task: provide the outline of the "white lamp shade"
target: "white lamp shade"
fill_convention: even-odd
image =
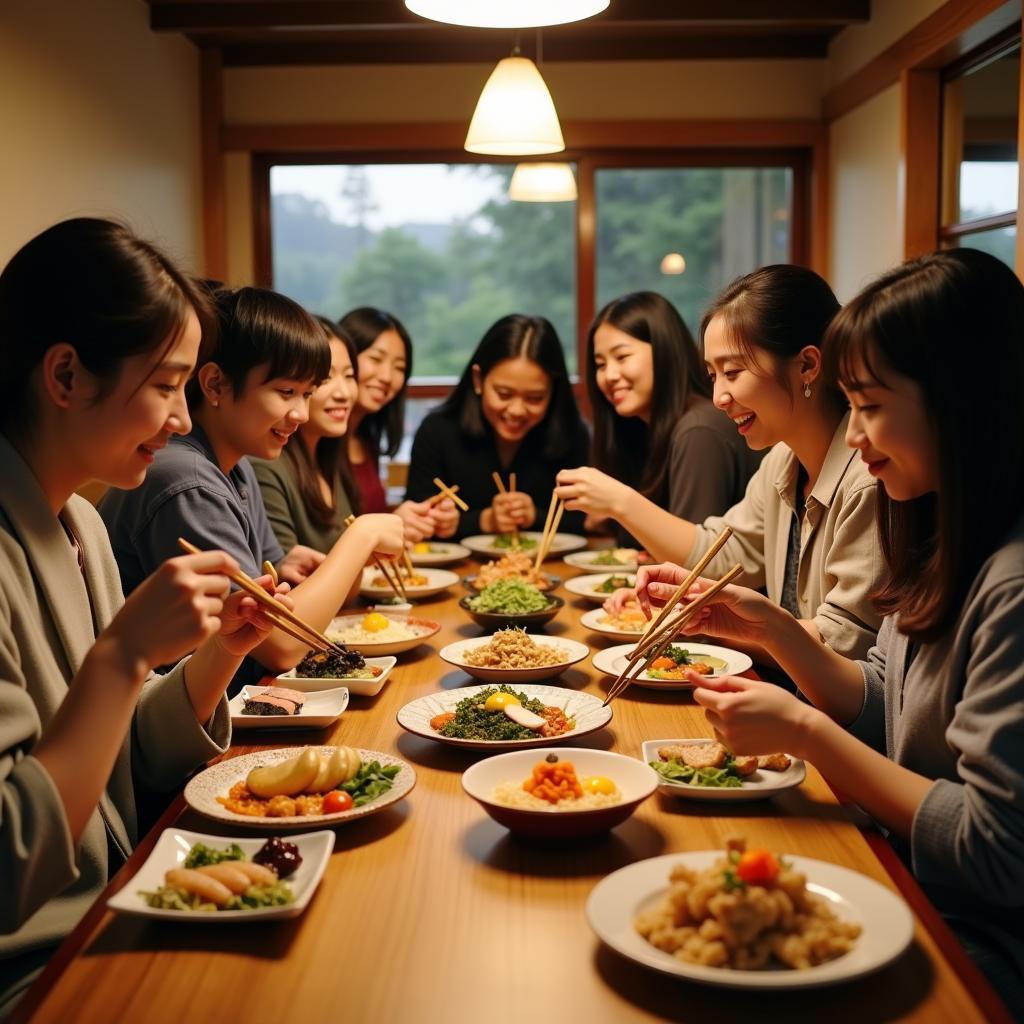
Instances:
[[[548,202],[569,201],[577,199],[576,182],[570,165],[566,163],[541,163],[521,163],[516,167],[510,182],[508,194],[511,200],[533,202]]]
[[[563,151],[565,147],[556,111],[549,92],[535,64],[526,57],[508,57],[499,62],[486,83],[478,101],[468,131],[465,147],[468,152],[495,155],[539,155]]]
[[[663,257],[660,267],[662,273],[668,275],[678,275],[684,273],[686,266],[686,262],[682,254],[675,252],[670,252]]]
[[[405,0],[405,6],[413,13],[435,21],[464,26],[491,28],[515,28],[538,27],[573,22],[594,16],[607,8],[611,0]]]

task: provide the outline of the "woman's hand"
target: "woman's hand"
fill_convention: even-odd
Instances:
[[[620,614],[628,607],[634,606],[637,602],[637,598],[636,591],[631,588],[618,588],[603,602],[603,609],[610,614],[616,615]]]
[[[454,535],[458,527],[460,516],[459,511],[450,498],[445,498],[429,507],[429,515],[434,525],[433,536],[444,540]]]
[[[307,578],[323,561],[326,554],[304,545],[295,545],[288,552],[277,567],[280,578],[292,585],[297,585]]]
[[[399,516],[404,524],[406,537],[410,543],[416,543],[424,540],[434,535],[435,529],[435,521],[428,501],[419,502],[405,501],[395,508],[395,515]]]
[[[687,635],[706,634],[743,643],[751,643],[766,647],[771,634],[771,623],[788,614],[763,596],[748,588],[728,584],[680,628]],[[635,590],[640,606],[648,617],[667,603],[688,574],[687,570],[670,562],[657,565],[640,567],[636,577]],[[691,601],[711,587],[714,581],[699,577],[684,597],[684,601]]]
[[[536,508],[530,495],[521,491],[508,491],[510,492],[496,494],[490,507],[491,517],[491,529],[487,532],[508,533],[532,525],[536,518]]]
[[[239,571],[237,562],[223,551],[210,551],[168,559],[132,593],[102,635],[116,642],[121,653],[145,674],[154,667],[176,662],[222,628],[221,616],[229,590],[229,574]]]
[[[632,488],[592,467],[581,467],[576,469],[560,471],[557,476],[555,494],[564,501],[567,510],[582,510],[590,516],[621,520],[626,499],[633,493]]]
[[[805,743],[813,716],[822,713],[775,684],[732,676],[710,678],[689,670],[687,676],[696,686],[693,695],[696,702],[704,707],[707,720],[725,745],[735,754],[754,755],[783,752],[805,757]]]
[[[223,651],[233,657],[243,657],[267,638],[274,626],[266,613],[264,606],[244,591],[233,592],[226,600],[220,616],[221,628],[216,638]],[[293,602],[286,596],[291,586],[286,582],[281,582],[275,587],[269,574],[253,580],[256,584],[278,599],[281,604],[293,610]]]
[[[348,528],[348,532],[355,531],[367,539],[375,556],[393,558],[401,557],[407,538],[404,520],[398,514],[384,513],[375,513],[359,516]]]

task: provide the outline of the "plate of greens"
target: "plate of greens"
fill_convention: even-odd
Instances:
[[[529,627],[540,625],[551,620],[564,605],[564,599],[547,593],[519,578],[509,577],[494,581],[477,594],[460,599],[459,605],[477,624],[495,630],[508,625]]]
[[[659,791],[668,795],[696,800],[717,801],[747,801],[768,798],[781,791],[801,785],[807,775],[804,761],[783,753],[776,753],[754,757],[737,757],[716,740],[705,738],[649,740],[642,743],[642,758],[660,777]]]
[[[564,586],[567,591],[597,604],[602,604],[616,590],[625,588],[630,589],[635,586],[635,575],[622,572],[613,573],[586,573],[567,580]]]
[[[571,691],[560,687],[533,684],[499,685],[471,686],[430,694],[407,703],[397,714],[397,722],[409,732],[442,743],[474,749],[497,750],[544,746],[564,740],[573,740],[602,728],[612,719],[612,707],[603,707],[600,698],[584,692]],[[539,726],[533,717],[543,719],[545,724]]]

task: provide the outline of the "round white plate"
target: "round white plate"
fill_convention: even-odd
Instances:
[[[228,701],[233,729],[257,728],[266,729],[321,728],[331,725],[338,719],[349,704],[349,690],[334,679],[335,687],[309,694],[298,713],[293,715],[262,715],[243,712],[244,702],[252,695],[267,690],[272,692],[274,687],[244,686],[240,692]]]
[[[414,565],[427,566],[441,566],[455,563],[469,556],[470,549],[461,544],[448,542],[432,541],[429,544],[431,551],[418,553],[410,549],[410,558]]]
[[[295,896],[295,902],[282,906],[212,912],[204,911],[177,911],[150,907],[139,894],[140,891],[154,891],[164,884],[166,871],[181,867],[191,849],[197,842],[221,851],[233,843],[239,845],[249,859],[266,843],[264,838],[232,838],[197,833],[177,828],[165,829],[144,864],[122,889],[107,901],[108,909],[127,915],[165,919],[169,921],[215,924],[255,920],[291,918],[300,915],[308,904],[324,873],[334,846],[334,836],[325,831],[289,836],[288,841],[298,847],[302,862],[293,874],[284,880]]]
[[[426,577],[427,583],[420,585],[413,585],[408,582],[404,574],[402,580],[406,594],[411,598],[432,596],[459,582],[459,576],[455,573],[447,570],[434,568],[419,568],[416,574]],[[376,586],[373,581],[380,578],[380,571],[374,567],[367,567],[363,571],[360,594],[376,600],[394,596],[390,586]]]
[[[192,778],[185,787],[184,797],[190,807],[208,817],[236,825],[280,831],[323,825],[332,826],[372,814],[400,800],[411,791],[416,782],[416,773],[410,765],[390,754],[357,748],[357,752],[364,763],[378,761],[383,766],[400,764],[401,770],[395,778],[391,789],[367,804],[334,814],[285,817],[260,817],[236,814],[217,802],[217,796],[226,797],[234,784],[245,780],[251,770],[257,766],[274,764],[299,755],[304,747],[292,747],[259,751],[218,762]],[[337,748],[332,746],[313,747],[325,755]]]
[[[714,676],[739,674],[751,668],[753,662],[747,654],[727,648],[700,643],[693,643],[683,638],[675,641],[675,645],[684,647],[694,654],[711,656],[726,661],[726,669],[710,673]],[[592,661],[596,668],[608,675],[617,677],[625,668],[636,645],[635,642],[607,648],[594,654]],[[676,690],[693,689],[693,684],[685,681],[652,679],[645,670],[638,675],[633,684],[646,688],[662,690]]]
[[[462,543],[474,553],[494,557],[507,553],[511,548],[494,546],[495,534],[487,534],[463,538]],[[564,533],[556,533],[549,549],[548,558],[579,550],[587,546],[587,540],[584,536]],[[532,531],[522,531],[520,536],[534,542],[538,542],[542,536],[542,532]],[[536,555],[536,543],[523,549],[526,554]]]
[[[333,619],[325,631],[328,638],[344,644],[351,649],[367,656],[382,657],[406,652],[418,646],[436,634],[440,629],[440,624],[431,620],[382,613],[396,622],[407,626],[415,631],[416,635],[406,639],[374,642],[367,640],[347,640],[338,634],[341,629],[357,626],[365,619],[366,614],[340,616]]]
[[[588,573],[596,573],[621,572],[636,573],[638,566],[636,557],[619,565],[602,564],[594,561],[609,549],[605,551],[594,550],[580,551],[566,555],[563,560],[569,565],[580,569]]]
[[[561,735],[554,737],[537,736],[531,739],[511,740],[481,740],[445,737],[430,726],[431,717],[447,712],[454,712],[459,702],[491,687],[471,686],[430,694],[408,703],[398,711],[397,721],[407,731],[441,743],[473,749],[490,750],[516,749],[534,747],[575,739],[604,727],[612,718],[612,707],[603,707],[600,699],[590,694],[557,687],[531,684],[514,687],[529,697],[538,699],[548,706],[558,706],[568,718],[575,719],[575,727]]]
[[[296,668],[277,676],[283,686],[292,688],[307,693],[331,689],[338,685],[344,685],[352,695],[365,696],[375,696],[383,687],[397,663],[397,658],[393,656],[377,658],[364,658],[366,667],[380,670],[378,674],[370,678],[354,678],[302,677],[296,676]]]
[[[588,921],[599,938],[625,958],[662,972],[716,986],[759,989],[811,988],[843,982],[874,972],[897,958],[913,940],[914,919],[905,902],[896,893],[864,875],[837,865],[806,857],[785,855],[795,868],[806,875],[810,890],[826,899],[837,916],[860,923],[863,931],[852,950],[839,958],[805,970],[779,969],[745,971],[686,963],[646,942],[633,928],[634,917],[661,899],[669,887],[669,873],[676,864],[684,864],[699,871],[721,857],[722,851],[698,851],[665,855],[627,865],[603,879],[591,892],[586,907]]]
[[[601,604],[610,597],[612,592],[597,590],[602,584],[613,576],[626,577],[629,581],[628,587],[632,587],[635,579],[635,573],[614,572],[616,573],[603,572],[599,574],[595,573],[586,573],[567,580],[563,585],[566,591],[597,604]]]
[[[441,659],[484,682],[502,682],[515,686],[525,683],[541,681],[559,675],[572,665],[587,657],[589,649],[586,645],[570,639],[531,634],[526,634],[536,643],[552,647],[564,652],[565,660],[553,665],[535,668],[498,668],[470,666],[464,662],[465,652],[484,645],[493,640],[491,636],[463,640],[446,645],[439,653]]]
[[[581,625],[593,631],[600,633],[612,639],[636,642],[643,632],[643,626],[637,631],[628,631],[612,627],[600,621],[609,614],[602,608],[596,608],[584,613],[580,618]]]
[[[740,788],[722,788],[692,785],[680,782],[675,782],[659,777],[659,791],[667,795],[688,799],[717,802],[726,801],[741,802],[768,798],[781,791],[799,786],[806,778],[806,767],[803,761],[790,755],[791,761],[789,768],[782,772],[759,769],[743,779]],[[688,745],[705,745],[716,741],[704,737],[687,739],[645,740],[642,745],[642,758],[646,764],[659,761],[658,749],[669,744]]]

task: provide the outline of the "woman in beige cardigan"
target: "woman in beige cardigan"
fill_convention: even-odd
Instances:
[[[243,656],[270,631],[253,598],[227,592],[235,561],[219,551],[169,560],[124,603],[117,570],[102,523],[90,504],[73,492],[92,479],[127,488],[140,484],[157,448],[190,425],[182,388],[198,357],[205,303],[193,285],[158,251],[111,221],[80,219],[60,223],[23,246],[0,275],[0,373],[6,402],[0,410],[0,716],[0,1014],[4,1015],[60,939],[72,928],[131,849],[136,838],[135,783],[166,790],[227,747],[231,727],[223,692]],[[152,667],[172,663],[190,650],[195,654],[162,677]]]

